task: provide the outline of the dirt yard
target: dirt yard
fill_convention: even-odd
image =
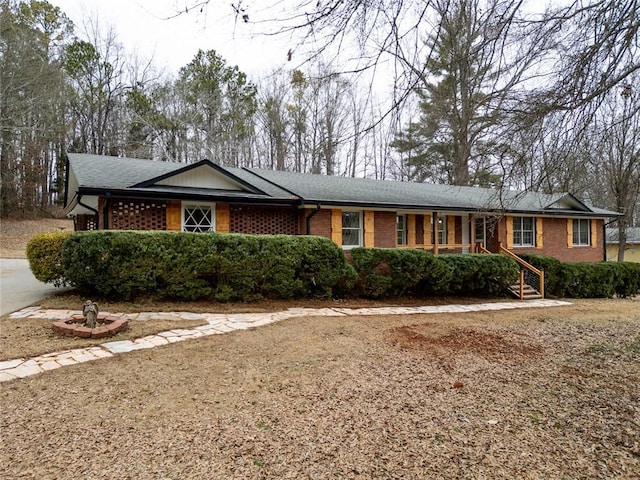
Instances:
[[[194,340],[60,369],[0,385],[0,477],[10,479],[392,479],[636,479],[640,477],[640,303],[636,300],[577,301],[570,307],[461,314],[289,319],[266,327]]]
[[[73,222],[67,218],[59,219],[51,218],[53,219],[20,220],[4,219],[0,220],[0,258],[26,258],[25,249],[28,239],[39,233],[62,231],[73,231]]]

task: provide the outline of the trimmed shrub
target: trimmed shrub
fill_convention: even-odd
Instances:
[[[564,268],[566,264],[553,257],[534,254],[519,254],[520,257],[535,267],[544,271],[545,283],[545,296],[550,297],[565,297],[568,285],[571,281],[571,272]]]
[[[452,275],[449,285],[448,293],[460,295],[501,295],[506,291],[507,287],[517,281],[519,269],[515,261],[503,255],[475,254],[446,254],[438,257],[451,269]]]
[[[609,298],[614,296],[625,297],[634,296],[640,292],[640,265],[628,262],[603,262],[591,263],[587,262],[573,263],[564,263],[552,257],[539,255],[522,254],[521,257],[531,264],[545,272],[545,296],[576,298]]]
[[[566,297],[575,298],[610,298],[614,296],[616,291],[616,267],[610,263],[566,263],[562,266],[569,281],[565,295]]]
[[[29,262],[30,268],[36,279],[46,283],[51,283],[58,287],[66,285],[66,282],[62,265],[61,256],[63,243],[71,236],[71,232],[55,232],[53,233],[45,233],[36,235],[30,238],[26,247],[26,254]]]
[[[612,263],[612,265],[616,265],[616,282],[615,291],[617,296],[625,298],[637,295],[640,291],[640,263],[621,262],[619,263]]]
[[[442,282],[442,275],[446,273],[446,269],[432,254],[418,250],[370,248],[356,248],[351,251],[351,263],[358,274],[357,293],[366,297],[373,298],[400,296],[411,290],[415,291],[420,283],[428,283],[436,287],[436,279]]]
[[[503,293],[509,285],[518,279],[518,267],[514,261],[502,255],[480,255],[458,254],[434,256],[430,253],[418,250],[366,248],[352,249],[352,263],[358,274],[359,279],[357,289],[357,293],[366,297],[374,298],[398,296],[406,294],[420,296],[443,294],[499,295]]]
[[[251,300],[263,297],[272,298],[294,298],[314,296],[330,296],[349,278],[354,278],[353,268],[348,265],[341,249],[328,239],[319,237],[224,234],[205,233],[100,231],[83,233],[73,236],[63,245],[62,260],[64,272],[70,283],[80,292],[130,299],[140,295],[155,295],[159,297],[192,300],[207,297],[220,301]]]

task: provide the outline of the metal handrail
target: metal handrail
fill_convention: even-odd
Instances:
[[[539,269],[538,269],[514,253],[507,249],[501,244],[499,244],[499,249],[500,253],[507,255],[519,264],[521,268],[520,279],[520,298],[523,299],[523,288],[526,275],[534,280],[532,286],[538,286],[539,293],[544,299],[544,271]],[[528,271],[530,275],[527,275]],[[532,277],[538,277],[535,279]],[[534,284],[538,282],[538,285]]]

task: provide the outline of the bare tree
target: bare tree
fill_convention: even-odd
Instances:
[[[603,187],[609,200],[608,204],[623,215],[617,221],[619,243],[618,260],[623,262],[626,239],[626,229],[633,224],[634,213],[639,206],[640,196],[640,95],[636,89],[623,87],[618,95],[610,95],[605,99],[603,107],[598,117],[595,132],[599,141],[597,150],[601,157],[594,167]]]
[[[123,47],[118,41],[115,31],[111,26],[104,33],[97,19],[92,19],[85,26],[85,34],[88,40],[77,40],[68,46],[65,53],[64,69],[69,80],[70,88],[68,96],[74,130],[71,136],[70,149],[74,151],[98,154],[118,155],[122,148],[122,140],[118,135],[119,126],[115,117],[120,104],[124,99],[124,93],[127,86],[125,79],[125,60]]]

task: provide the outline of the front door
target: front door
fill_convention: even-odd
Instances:
[[[484,248],[487,248],[487,237],[486,239],[487,228],[486,227],[487,221],[486,217],[475,217],[475,235],[474,242],[475,244],[479,243],[483,244]]]

